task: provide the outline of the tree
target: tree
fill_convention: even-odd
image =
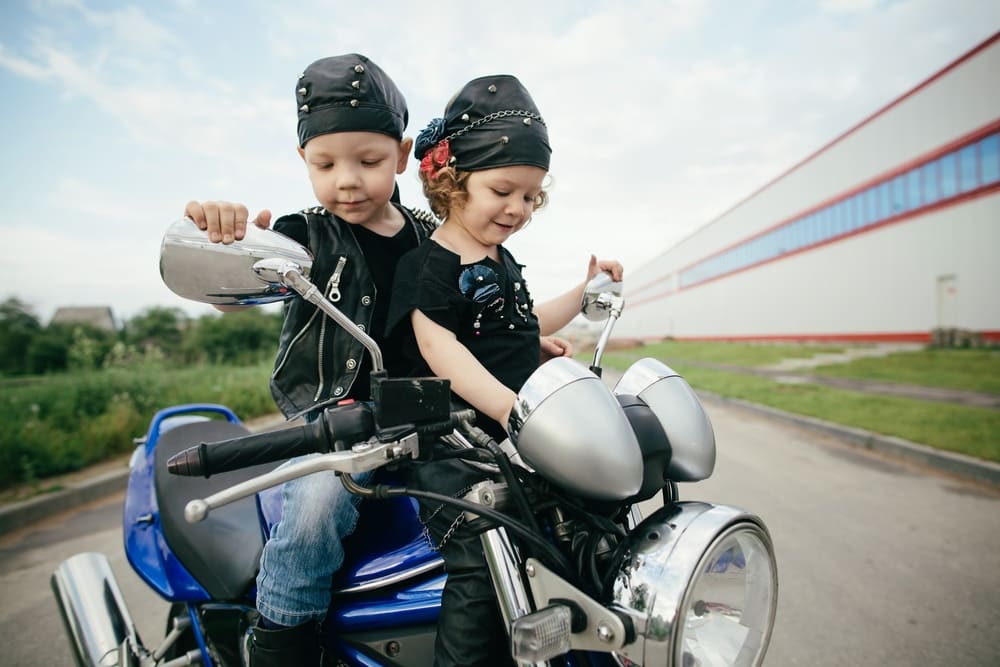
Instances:
[[[64,371],[68,368],[68,353],[72,340],[72,328],[62,325],[53,325],[42,331],[32,339],[26,351],[25,360],[26,372],[36,374]]]
[[[92,370],[100,367],[111,349],[116,339],[116,334],[93,326],[81,323],[51,324],[34,336],[26,352],[26,371],[35,374],[49,373],[70,370]]]
[[[27,373],[27,353],[32,341],[40,332],[42,328],[37,318],[29,306],[15,297],[9,297],[0,304],[0,372],[7,374]]]
[[[211,362],[248,362],[258,360],[266,356],[272,356],[276,350],[283,317],[279,314],[268,314],[256,308],[229,313],[223,316],[207,315],[199,318],[192,339],[193,346]]]
[[[154,346],[160,349],[169,357],[176,358],[180,352],[184,335],[183,331],[186,325],[186,315],[178,308],[155,306],[146,309],[125,323],[125,342],[140,349],[148,349]]]

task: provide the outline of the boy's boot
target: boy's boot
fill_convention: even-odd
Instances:
[[[318,623],[308,622],[298,626],[276,629],[269,629],[262,627],[259,620],[253,627],[249,649],[249,667],[288,667],[292,666],[317,667],[321,665],[321,649]]]

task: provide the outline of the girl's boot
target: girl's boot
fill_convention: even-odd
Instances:
[[[258,622],[253,628],[249,651],[250,657],[250,667],[287,667],[292,666],[317,667],[321,665],[321,649],[319,627],[314,621],[297,626],[277,629],[265,629]]]

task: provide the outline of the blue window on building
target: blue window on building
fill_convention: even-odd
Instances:
[[[923,191],[923,195],[922,199],[923,205],[930,205],[936,203],[940,198],[939,175],[939,165],[937,161],[933,161],[924,165],[921,169]]]
[[[859,229],[867,224],[867,217],[864,202],[864,192],[852,196],[851,201],[851,208],[853,209],[853,213],[851,229],[853,231]]]
[[[795,224],[791,223],[778,228],[763,238],[767,240],[768,254],[783,254],[794,250],[795,246]]]
[[[906,210],[906,192],[907,186],[905,173],[896,177],[891,183],[891,191],[888,211],[890,216],[898,215]]]
[[[987,185],[1000,181],[1000,134],[994,134],[982,140],[979,144],[979,151],[981,170],[982,184]]]
[[[978,177],[978,164],[976,158],[976,144],[962,148],[959,152],[959,187],[961,192],[966,192],[976,188],[979,184]]]
[[[773,232],[771,232],[761,237],[760,241],[762,248],[762,259],[765,260],[771,259],[779,254],[778,241],[777,235]]]
[[[718,255],[705,259],[681,273],[679,277],[680,285],[685,287],[771,260],[781,255],[803,249],[912,211],[931,206],[941,201],[975,189],[1000,183],[1000,133],[994,133],[976,142],[951,152],[876,184],[729,249]]]
[[[847,202],[841,201],[835,206],[835,225],[836,233],[838,236],[846,233],[849,229],[849,216]]]
[[[906,206],[907,210],[912,210],[923,205],[924,201],[922,195],[923,189],[921,183],[921,171],[918,167],[906,173]]]
[[[891,194],[892,186],[892,182],[884,182],[878,186],[878,204],[876,220],[880,221],[889,217],[892,213]]]
[[[946,198],[953,196],[958,193],[957,160],[955,153],[950,153],[941,157],[939,160],[940,167],[941,197]]]
[[[878,186],[872,186],[867,190],[865,199],[866,201],[867,217],[866,224],[872,224],[880,220],[880,206]]]

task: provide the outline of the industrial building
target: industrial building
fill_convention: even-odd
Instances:
[[[1000,37],[998,33],[850,129],[640,269],[630,271],[626,295],[627,306],[615,335],[635,339],[875,341],[929,342],[943,332],[974,341],[1000,341]]]

